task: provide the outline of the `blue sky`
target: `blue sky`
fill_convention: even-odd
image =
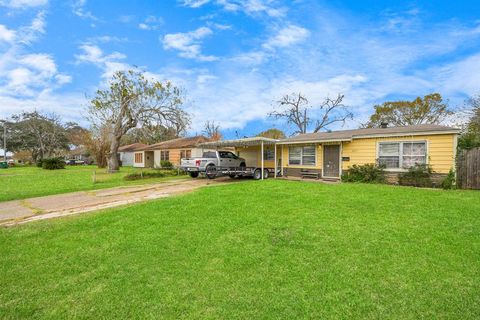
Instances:
[[[81,0],[64,1],[46,0],[0,0],[0,117],[35,108],[45,112],[54,112],[66,119],[86,124],[83,116],[85,107],[97,88],[103,86],[113,71],[139,65],[152,78],[172,81],[184,89],[188,98],[186,109],[194,116],[190,134],[199,133],[206,120],[219,122],[227,137],[234,137],[236,133],[249,136],[271,126],[288,131],[284,123],[266,118],[274,103],[284,94],[301,91],[308,97],[312,105],[318,105],[325,97],[345,93],[345,103],[351,107],[356,117],[345,126],[356,127],[367,119],[374,105],[392,99],[409,99],[432,92],[439,92],[450,101],[452,107],[460,106],[466,97],[480,93],[480,6],[477,1],[343,1],[211,0],[103,1]]]

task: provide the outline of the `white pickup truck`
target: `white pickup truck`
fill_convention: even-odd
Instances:
[[[206,176],[211,179],[215,178],[219,172],[226,172],[229,176],[233,177],[237,175],[235,172],[244,170],[246,167],[245,159],[241,158],[229,151],[205,151],[202,157],[198,157],[181,159],[181,163],[180,168],[189,174],[193,178],[199,177],[199,173],[205,173]]]

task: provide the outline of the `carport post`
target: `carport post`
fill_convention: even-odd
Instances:
[[[283,149],[284,147],[282,143],[281,148],[281,164],[280,162],[281,166],[281,175],[283,178],[284,174],[284,168],[283,170],[284,165],[283,161],[284,161],[283,157],[284,155],[284,151]]]
[[[274,147],[274,178],[278,177],[277,176],[277,147],[275,142]]]
[[[261,179],[264,180],[264,143],[262,139],[261,144]]]

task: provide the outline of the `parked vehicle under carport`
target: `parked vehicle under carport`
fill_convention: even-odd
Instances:
[[[263,157],[264,144],[275,145],[277,140],[259,137],[247,138],[234,140],[218,141],[204,143],[200,145],[201,147],[211,149],[216,147],[217,151],[208,151],[203,153],[203,157],[199,158],[190,158],[182,159],[180,168],[189,174],[192,178],[196,178],[201,174],[205,174],[206,178],[213,179],[219,176],[230,176],[231,178],[240,177],[252,177],[257,180],[269,178],[267,177],[272,176],[276,177],[277,173],[273,167],[265,167]],[[219,148],[246,146],[261,146],[260,150],[262,159],[260,166],[247,166],[246,160],[229,151],[218,151]],[[276,163],[276,149],[275,152],[275,158],[274,163]]]

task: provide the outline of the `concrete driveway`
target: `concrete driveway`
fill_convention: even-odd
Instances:
[[[192,191],[202,187],[229,183],[239,181],[228,178],[218,178],[213,180],[203,179],[196,179],[174,180],[161,183],[136,186],[118,187],[107,189],[77,192],[18,200],[4,202],[0,202],[0,226],[11,226],[28,222],[65,216],[82,213],[134,203],[142,201],[167,197],[174,195]]]

